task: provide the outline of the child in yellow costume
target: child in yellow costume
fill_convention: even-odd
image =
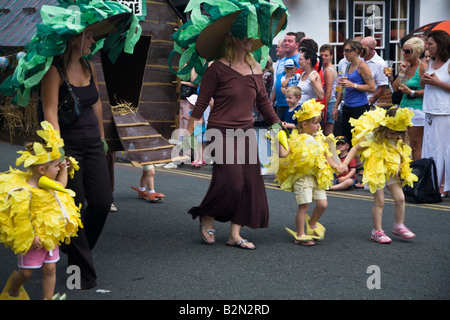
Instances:
[[[19,271],[13,273],[0,296],[0,299],[30,299],[23,288],[23,283],[31,276],[33,269],[42,268],[43,273],[42,286],[42,295],[44,299],[52,299],[54,291],[56,276],[56,263],[59,259],[59,244],[63,242],[69,243],[72,236],[76,236],[78,229],[82,227],[80,216],[80,208],[75,205],[73,191],[64,188],[67,182],[68,174],[73,175],[73,170],[78,168],[76,161],[70,158],[65,160],[60,153],[64,143],[50,123],[45,121],[41,123],[43,130],[38,130],[37,134],[45,141],[45,145],[38,142],[27,144],[27,151],[18,151],[21,155],[16,161],[16,166],[22,164],[29,170],[25,172],[11,168],[8,172],[0,174],[0,241],[13,250],[18,256]]]
[[[402,186],[408,185],[412,187],[414,182],[418,179],[412,172],[410,166],[411,158],[411,148],[408,144],[407,127],[412,125],[411,120],[414,114],[406,108],[397,108],[393,107],[386,111],[380,108],[366,112],[358,119],[350,119],[350,123],[354,126],[352,143],[354,146],[343,163],[346,167],[356,154],[360,154],[363,163],[364,171],[362,183],[367,184],[374,197],[374,206],[372,210],[372,215],[374,226],[371,236],[371,240],[380,243],[388,243],[392,241],[382,229],[382,215],[384,204],[384,191],[385,187],[391,192],[395,206],[395,223],[392,232],[407,240],[416,236],[404,225],[405,211],[405,201]]]
[[[314,239],[319,240],[324,239],[325,228],[318,222],[327,207],[327,200],[325,190],[329,189],[333,179],[333,168],[341,170],[340,164],[333,160],[326,139],[333,139],[332,135],[326,138],[320,129],[321,111],[325,106],[312,99],[303,103],[301,109],[295,112],[294,116],[298,120],[297,128],[293,130],[289,138],[285,141],[284,131],[280,131],[279,161],[277,175],[280,186],[283,190],[295,193],[295,198],[298,208],[296,215],[296,222],[297,232],[286,227],[285,229],[295,238],[295,243],[306,245],[314,245]],[[309,205],[313,201],[317,202],[310,219],[307,213]],[[307,230],[305,234],[305,224]]]

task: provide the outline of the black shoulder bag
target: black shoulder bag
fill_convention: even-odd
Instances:
[[[72,88],[59,68],[57,67],[59,73],[66,84],[69,92],[64,98],[58,107],[58,121],[61,127],[67,126],[75,122],[79,118],[83,111],[83,108],[80,101],[73,91]]]
[[[80,101],[73,91],[72,88],[59,68],[55,65],[60,75],[64,81],[67,87],[69,92],[58,106],[58,120],[60,127],[65,127],[75,122],[81,115],[83,111],[83,108]],[[39,99],[37,107],[37,111],[38,121],[40,122],[44,120],[42,105],[42,101]]]

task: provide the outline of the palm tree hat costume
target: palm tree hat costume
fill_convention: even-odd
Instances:
[[[268,56],[269,50],[272,45],[273,39],[278,33],[286,28],[288,14],[287,9],[281,0],[266,1],[262,0],[190,0],[184,12],[191,12],[190,20],[181,26],[172,36],[174,43],[174,48],[169,59],[169,65],[172,69],[171,60],[175,53],[181,54],[177,74],[180,79],[190,81],[191,72],[193,68],[199,77],[194,81],[198,84],[207,67],[209,62],[220,58],[225,53],[225,39],[229,34],[242,39],[247,36],[253,38],[252,54],[256,60],[264,66]]]
[[[29,44],[25,46],[25,54],[20,60],[13,74],[7,78],[0,86],[1,93],[5,96],[14,96],[14,102],[21,106],[28,105],[31,90],[39,85],[42,78],[49,69],[55,56],[61,55],[66,49],[66,44],[68,40],[86,30],[92,31],[96,43],[92,46],[89,58],[96,52],[101,49],[108,52],[108,57],[114,63],[121,52],[132,53],[141,33],[141,28],[137,17],[131,13],[130,9],[124,5],[114,1],[88,0],[58,0],[58,6],[43,5],[41,9],[42,23],[37,25],[37,29]]]

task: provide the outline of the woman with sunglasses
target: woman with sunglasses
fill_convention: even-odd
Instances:
[[[421,62],[420,57],[424,50],[424,41],[417,37],[414,37],[407,40],[403,45],[402,52],[404,60],[400,65],[398,71],[399,71],[398,76],[393,83],[393,87],[394,91],[400,91],[404,94],[400,103],[400,107],[404,107],[414,112],[414,116],[412,120],[413,126],[408,128],[408,134],[410,138],[410,145],[412,149],[412,159],[417,160],[421,158],[423,134],[423,128],[425,116],[422,110],[423,102],[423,95],[424,91],[420,83],[421,77],[424,75],[427,63]]]
[[[360,56],[364,56],[368,48],[362,46],[361,41],[350,39],[344,42],[344,55],[349,63],[347,66],[346,72],[343,78],[339,80],[339,85],[346,90],[345,91],[344,105],[342,109],[342,135],[348,137],[352,137],[351,130],[352,128],[349,122],[350,118],[358,119],[364,112],[370,109],[367,96],[367,92],[375,92],[375,82],[368,65],[359,58]],[[338,107],[342,100],[342,90],[337,93],[336,101],[334,105],[333,118],[337,122],[338,112]]]

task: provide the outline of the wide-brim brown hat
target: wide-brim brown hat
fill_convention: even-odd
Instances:
[[[97,41],[103,38],[105,38],[111,33],[119,32],[121,27],[125,27],[130,24],[125,25],[124,22],[129,20],[133,13],[126,12],[128,13],[123,13],[115,15],[98,22],[96,22],[87,26],[84,31],[92,31],[94,39]]]
[[[216,60],[223,56],[225,51],[225,40],[227,36],[231,34],[233,37],[232,30],[233,26],[238,16],[242,13],[242,9],[232,13],[217,20],[203,29],[197,38],[195,45],[196,50],[201,57],[210,60]],[[287,15],[285,12],[284,15],[279,19],[273,36],[279,33],[286,24],[287,19]],[[261,38],[255,38],[253,42],[251,52],[252,52],[260,48],[264,45]],[[273,21],[273,15],[271,18],[270,25]],[[258,29],[260,34],[260,27],[258,24]]]
[[[188,4],[185,12],[191,12],[191,19],[178,28],[172,36],[174,43],[174,49],[169,56],[169,68],[175,72],[172,67],[172,57],[177,53],[179,54],[177,76],[182,80],[191,81],[191,72],[194,68],[197,76],[193,83],[199,84],[208,66],[207,61],[216,60],[224,56],[227,42],[229,35],[241,39],[247,37],[254,38],[251,49],[254,59],[264,65],[268,55],[269,49],[273,44],[273,38],[287,26],[288,8],[279,0],[275,1],[257,0],[218,0],[214,1],[198,0],[192,0]]]

